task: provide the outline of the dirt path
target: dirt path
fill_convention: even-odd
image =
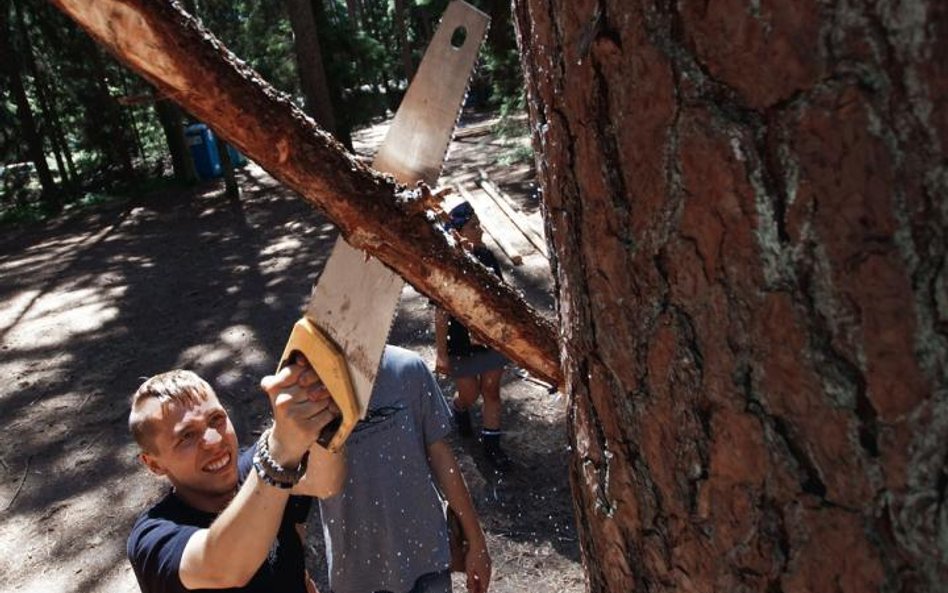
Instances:
[[[173,367],[191,367],[212,382],[231,411],[242,443],[249,443],[269,413],[257,385],[260,376],[270,371],[335,236],[332,225],[254,166],[241,172],[242,200],[228,203],[216,183],[187,192],[160,192],[38,227],[4,231],[0,243],[0,413],[5,425],[0,444],[0,591],[136,592],[137,586],[124,555],[124,540],[135,516],[162,493],[163,485],[138,467],[126,428],[127,398],[143,377]],[[565,472],[565,442],[562,400],[508,372],[504,392],[508,405],[509,445],[518,468],[504,478],[491,472],[473,443],[455,443],[462,465],[484,520],[495,562],[495,592],[580,591],[583,587]],[[530,212],[530,167],[499,168],[497,156],[502,149],[489,135],[456,141],[448,171],[457,174],[471,167],[485,166]],[[431,311],[426,299],[406,288],[391,342],[414,349],[433,362]],[[550,278],[546,261],[536,254],[506,275],[541,309],[551,314]],[[380,138],[377,129],[361,134],[364,151]]]

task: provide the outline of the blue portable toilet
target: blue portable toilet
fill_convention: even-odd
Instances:
[[[205,123],[195,123],[187,126],[185,134],[199,177],[204,180],[221,177],[223,173],[217,148],[217,140],[215,134]],[[234,168],[239,168],[247,164],[247,158],[227,143],[226,147]]]
[[[186,139],[199,177],[204,180],[216,178],[222,174],[220,161],[213,132],[204,123],[195,123],[188,126],[185,131]]]
[[[234,168],[240,168],[246,165],[248,161],[246,157],[231,145],[227,143],[227,150]]]

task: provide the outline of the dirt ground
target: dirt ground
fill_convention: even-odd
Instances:
[[[158,192],[28,228],[3,228],[0,247],[0,413],[5,427],[0,437],[0,592],[122,592],[138,590],[124,553],[125,538],[136,515],[163,494],[165,485],[139,467],[126,427],[127,398],[145,376],[175,367],[193,368],[212,383],[231,412],[242,443],[250,443],[268,417],[268,404],[257,386],[260,377],[271,371],[336,235],[332,224],[252,164],[240,172],[241,200],[225,200],[220,183],[210,183],[188,191]],[[511,369],[504,377],[507,441],[516,469],[499,476],[486,463],[476,442],[456,440],[455,448],[485,526],[494,561],[493,591],[514,593],[540,591],[578,592],[584,589],[567,480],[563,397],[524,380]],[[445,174],[463,179],[483,167],[527,212],[537,217],[530,165],[503,166],[512,145],[488,135],[470,135],[454,142]],[[433,367],[432,310],[426,298],[406,287],[390,342],[418,351]],[[554,315],[548,261],[533,251],[518,268],[502,257],[507,278],[545,315]],[[314,516],[310,528],[311,568],[319,576],[321,564],[321,532]],[[384,125],[360,132],[356,149],[369,155],[384,133]],[[451,383],[441,378],[446,393],[452,393]]]

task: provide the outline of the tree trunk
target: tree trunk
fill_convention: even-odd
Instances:
[[[491,20],[491,27],[488,33],[487,42],[492,54],[499,55],[512,49],[514,45],[514,37],[511,10],[511,2],[508,0],[491,0],[489,4],[489,13]]]
[[[109,160],[119,164],[124,178],[129,179],[135,176],[134,165],[132,159],[132,143],[121,107],[109,89],[109,77],[107,67],[98,47],[93,46],[88,53],[94,81],[95,103],[89,107],[100,111],[99,119],[104,127],[106,132],[95,135],[100,141],[100,148]]]
[[[51,128],[51,137],[57,152],[61,153],[66,166],[67,175],[63,178],[67,180],[71,191],[79,181],[79,176],[73,160],[68,137],[62,124],[61,109],[58,99],[59,87],[51,87],[48,83],[50,72],[54,80],[56,76],[52,64],[51,57],[46,55],[49,45],[45,48],[39,45],[39,60],[23,18],[23,4],[17,1],[18,21],[30,50],[30,59],[28,65],[35,81],[36,87]],[[37,37],[45,40],[47,44],[55,44],[61,42],[53,31],[56,27],[43,21],[49,17],[45,6],[37,5],[34,9],[31,25],[37,29]]]
[[[62,145],[58,132],[60,128],[56,125],[58,118],[51,106],[48,97],[47,87],[41,75],[37,65],[22,6],[18,1],[12,2],[19,32],[19,38],[22,45],[22,52],[26,67],[33,79],[33,85],[40,107],[53,151],[62,184],[66,186],[71,185],[70,177],[64,162]]]
[[[335,136],[349,151],[353,151],[351,119],[344,110],[335,114]],[[317,30],[333,26],[326,12],[326,6],[322,0],[311,0],[310,6],[316,25]],[[328,92],[331,105],[344,105],[342,90],[342,85],[331,77],[324,67],[324,77]]]
[[[33,162],[41,185],[44,202],[54,209],[61,208],[60,198],[51,172],[46,161],[42,137],[39,133],[26,92],[20,69],[20,60],[12,43],[12,31],[9,21],[9,1],[1,1],[0,6],[0,55],[5,56],[0,60],[6,68],[12,96],[17,107],[17,115],[30,158]]]
[[[670,591],[939,591],[948,583],[948,521],[946,451],[948,440],[948,269],[946,263],[948,108],[948,4],[935,0],[904,3],[741,0],[679,2],[516,0],[515,9],[540,181],[557,259],[564,378],[570,397],[571,482],[591,592]]]
[[[361,18],[362,20],[362,14],[360,0],[346,0],[346,4],[348,13],[349,21],[353,29],[356,30],[362,27]]]
[[[401,59],[405,76],[406,82],[410,83],[413,78],[415,70],[412,58],[411,48],[409,44],[407,23],[408,19],[406,19],[407,9],[405,5],[405,0],[395,0],[394,7],[394,25],[399,44]]]
[[[57,142],[65,160],[70,185],[74,189],[79,180],[78,173],[73,160],[68,138],[63,127],[59,109],[56,98],[56,93],[45,84],[45,79],[41,77],[41,81],[46,91],[46,95],[49,102],[49,108],[52,115],[53,132]]]
[[[294,45],[301,85],[306,101],[306,110],[322,128],[334,135],[338,133],[319,41],[316,22],[311,5],[311,0],[285,0],[287,11],[294,36]]]
[[[350,244],[379,259],[424,294],[455,315],[478,336],[538,376],[559,383],[559,356],[553,325],[539,316],[517,293],[472,259],[428,219],[433,205],[406,195],[390,176],[379,175],[346,152],[328,134],[313,125],[297,108],[276,92],[177,7],[176,3],[147,0],[52,0],[55,5],[85,28],[91,35],[170,98],[220,132],[222,136],[329,217]]]
[[[143,143],[138,128],[137,122],[135,116],[135,105],[127,105],[124,111],[127,115],[130,130],[137,151],[143,167],[147,167],[147,160]],[[130,88],[128,83],[128,79],[124,70],[121,74],[122,88],[123,92],[126,97],[131,96]]]
[[[162,99],[155,102],[156,113],[163,130],[171,158],[174,175],[178,181],[187,185],[192,185],[198,182],[198,175],[186,140],[181,109],[170,101]]]

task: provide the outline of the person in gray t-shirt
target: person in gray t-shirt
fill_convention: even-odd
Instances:
[[[348,478],[340,494],[319,501],[326,543],[330,585],[332,593],[365,593],[384,591],[392,593],[450,591],[450,548],[442,496],[457,516],[469,545],[465,560],[468,590],[472,593],[487,593],[492,569],[485,539],[472,502],[450,445],[444,440],[451,430],[451,414],[442,393],[422,359],[412,352],[392,346],[386,346],[366,416],[357,426],[346,442]]]

